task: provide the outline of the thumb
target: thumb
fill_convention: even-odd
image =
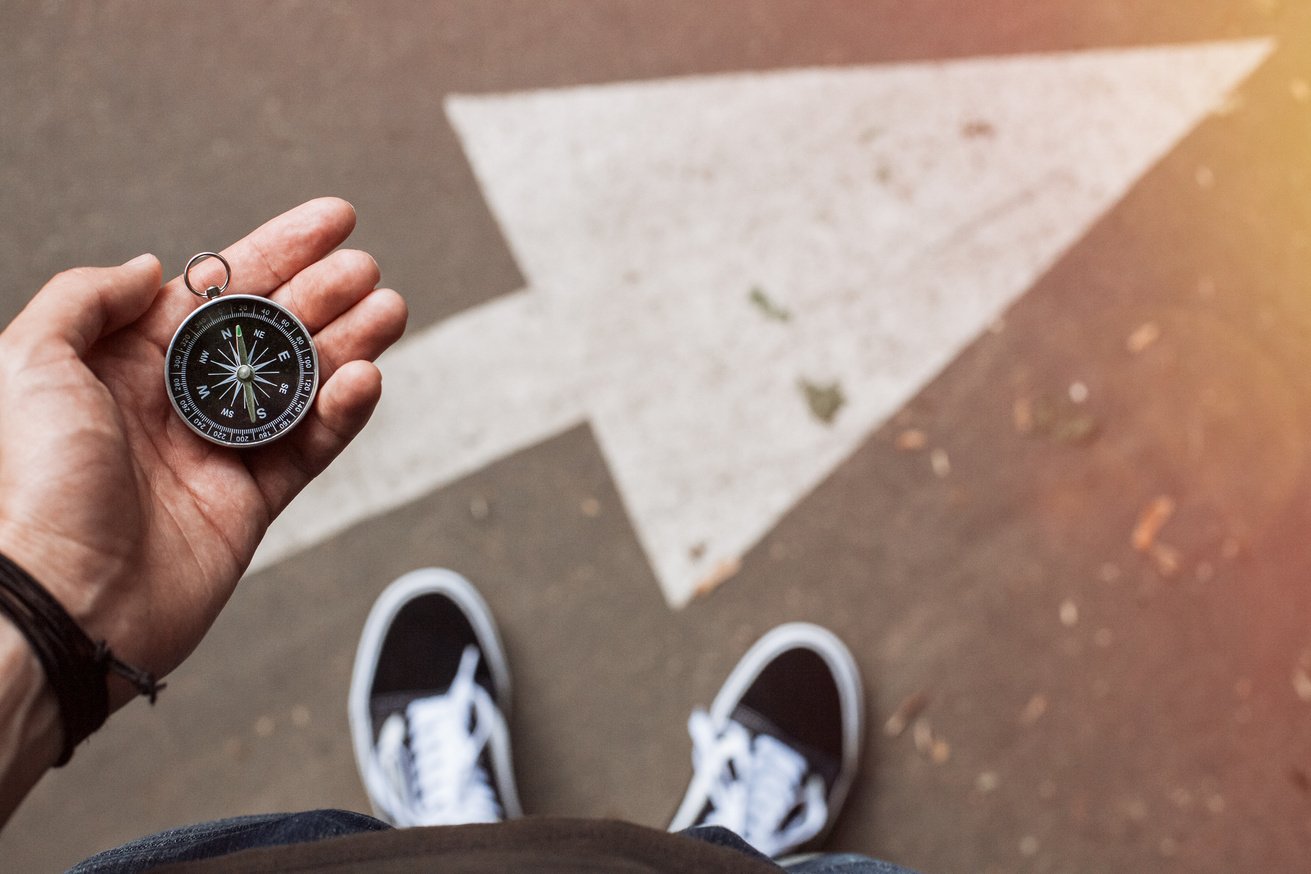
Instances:
[[[156,256],[144,254],[118,267],[104,268],[81,267],[62,272],[50,280],[34,297],[4,333],[16,341],[44,345],[53,340],[67,344],[80,358],[100,338],[133,322],[149,308],[160,288],[161,266]]]

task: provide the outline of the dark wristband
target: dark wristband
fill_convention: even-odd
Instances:
[[[0,553],[0,612],[8,617],[29,642],[41,664],[58,702],[64,734],[63,748],[56,767],[67,764],[78,744],[105,723],[109,710],[107,675],[111,670],[125,678],[153,703],[162,686],[151,674],[129,666],[115,657],[103,640],[95,644],[76,623],[59,602],[26,571],[6,556]]]

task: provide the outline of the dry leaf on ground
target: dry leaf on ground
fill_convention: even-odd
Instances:
[[[1131,333],[1126,342],[1126,347],[1131,353],[1138,354],[1152,346],[1161,336],[1160,326],[1154,322],[1147,322],[1140,326]]]
[[[1132,533],[1131,542],[1135,550],[1147,553],[1155,543],[1161,530],[1173,515],[1176,509],[1176,502],[1170,496],[1158,496],[1144,508]]]
[[[1023,725],[1031,725],[1037,722],[1046,713],[1048,706],[1048,699],[1043,694],[1034,694],[1021,712],[1019,718],[1019,722]]]
[[[928,437],[923,431],[916,429],[907,429],[897,436],[895,443],[896,448],[901,451],[918,451],[923,449],[927,444]]]
[[[693,597],[698,598],[708,594],[723,582],[737,574],[741,568],[741,561],[737,557],[720,561],[712,569],[694,588]]]
[[[884,733],[890,737],[898,737],[904,732],[908,725],[920,715],[928,705],[929,701],[927,694],[920,690],[906,697],[889,717],[884,726]]]

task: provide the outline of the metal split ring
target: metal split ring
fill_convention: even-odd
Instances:
[[[184,284],[191,293],[197,296],[209,299],[215,298],[226,290],[230,282],[232,273],[230,265],[223,256],[215,252],[202,252],[193,256],[187,263],[183,273]],[[204,291],[199,291],[191,284],[189,276],[190,271],[196,264],[208,258],[215,258],[222,264],[225,271],[225,278],[221,286],[210,286]]]

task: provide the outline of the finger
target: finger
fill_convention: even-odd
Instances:
[[[376,365],[366,361],[351,361],[343,366],[322,385],[309,418],[291,434],[276,443],[251,453],[249,469],[264,497],[272,518],[277,516],[298,493],[334,459],[365,426],[381,396],[382,376]]]
[[[3,333],[7,344],[27,344],[28,348],[58,352],[69,347],[80,357],[100,338],[133,322],[149,309],[160,290],[160,262],[152,255],[143,255],[119,267],[103,268],[76,268],[58,274],[45,285]]]
[[[320,373],[323,378],[330,378],[339,365],[354,360],[374,360],[402,336],[408,316],[407,306],[403,298],[392,289],[380,289],[370,293],[348,311],[323,328],[314,338],[319,358]]]
[[[355,226],[356,214],[352,205],[342,199],[329,197],[309,201],[267,222],[221,253],[231,266],[231,280],[226,293],[267,295],[288,281],[301,270],[319,260],[347,238]],[[198,288],[223,284],[223,266],[213,258],[197,264],[191,275],[192,285]],[[186,288],[180,275],[168,284]]]
[[[380,272],[376,261],[368,253],[357,250],[343,249],[332,253],[301,271],[286,284],[271,295],[271,299],[291,310],[315,334],[366,296],[376,287],[380,277]]]
[[[231,266],[231,282],[225,292],[268,295],[302,270],[321,259],[347,238],[355,224],[356,216],[353,206],[338,198],[320,198],[303,204],[271,220],[221,252]],[[182,320],[200,304],[200,299],[188,292],[179,275],[165,286],[144,327],[151,340],[164,348]],[[223,284],[223,266],[214,259],[207,259],[195,266],[191,274],[192,285],[198,288]]]

